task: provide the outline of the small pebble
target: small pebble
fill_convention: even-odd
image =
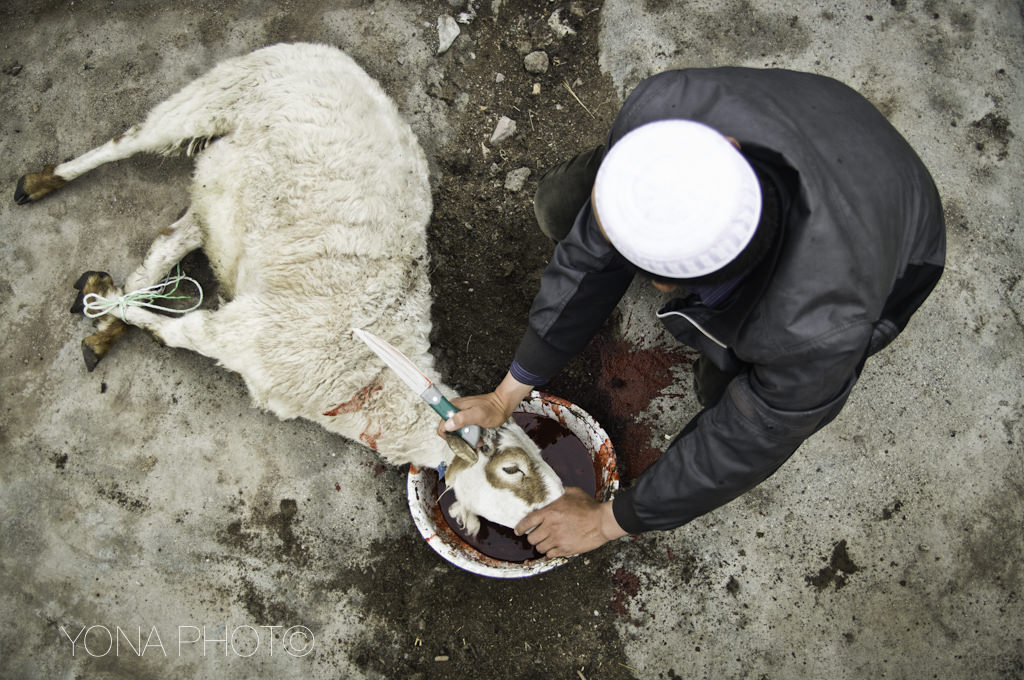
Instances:
[[[506,116],[502,116],[499,120],[490,138],[490,144],[495,145],[505,141],[515,135],[516,129],[516,122]]]
[[[522,167],[511,171],[506,176],[504,186],[506,190],[514,193],[522,190],[531,173],[530,169],[526,167]]]

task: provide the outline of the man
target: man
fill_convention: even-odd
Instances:
[[[529,324],[507,376],[492,393],[454,401],[461,410],[443,426],[450,430],[472,423],[493,427],[507,418],[531,389],[549,379],[594,336],[638,272],[660,289],[679,293],[657,314],[675,338],[702,351],[693,371],[702,410],[671,443],[662,456],[610,502],[598,503],[577,488],[525,518],[515,529],[549,557],[584,552],[625,534],[676,528],[742,494],[772,474],[805,439],[831,421],[844,405],[867,357],[885,347],[902,329],[939,280],[945,259],[945,228],[940,198],[929,173],[909,145],[868,101],[838,81],[817,75],[778,70],[715,68],[666,72],[643,81],[628,98],[612,127],[606,147],[561,165],[540,179],[535,205],[541,229],[559,241],[531,309]]]

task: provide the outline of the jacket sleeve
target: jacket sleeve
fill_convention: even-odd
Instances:
[[[594,221],[588,201],[580,213],[569,235],[557,245],[551,260],[542,277],[540,289],[534,300],[529,317],[529,326],[522,339],[515,355],[515,362],[532,374],[546,380],[551,378],[574,356],[582,350],[608,317],[631,283],[635,270],[603,237]]]
[[[825,362],[793,364],[787,367],[767,369],[757,367],[746,370],[734,378],[719,401],[699,413],[674,440],[660,458],[640,475],[633,486],[616,495],[613,507],[616,520],[629,533],[676,528],[730,501],[763,481],[782,465],[803,441],[830,422],[844,405],[858,376],[862,352],[829,357]],[[808,407],[798,402],[822,386],[790,392],[788,388],[803,380],[812,379],[816,373],[819,381],[832,384],[831,398]],[[779,402],[777,386],[783,386],[797,401]]]

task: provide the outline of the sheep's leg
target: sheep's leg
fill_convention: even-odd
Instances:
[[[137,327],[149,332],[165,346],[191,350],[215,360],[229,370],[243,374],[252,357],[246,350],[253,339],[263,336],[258,316],[249,308],[247,300],[236,300],[221,304],[214,310],[197,310],[174,316],[157,313],[146,308],[131,306],[125,307],[124,316],[127,325]],[[111,300],[116,299],[117,293],[111,285],[106,294],[97,293]],[[113,318],[113,314],[108,314],[100,319]]]
[[[201,245],[202,237],[198,223],[193,219],[192,211],[188,210],[177,221],[162,232],[152,244],[142,264],[128,278],[126,285],[128,292],[148,287],[160,281],[169,269],[186,255]],[[83,358],[90,373],[127,331],[126,323],[110,313],[98,319],[96,332],[82,340]],[[106,297],[115,297],[118,293],[110,276],[100,272],[87,272],[74,284],[79,293],[71,309],[71,313],[81,313],[84,308],[84,297],[91,293]]]
[[[111,313],[99,318],[98,331],[82,341],[83,357],[90,372],[124,333],[128,326],[135,326],[151,332],[159,341],[168,346],[192,350],[226,363],[231,359],[230,354],[222,351],[210,322],[222,310],[200,310],[191,312],[179,317],[173,317],[155,313],[147,309],[129,306],[124,311],[124,321]],[[89,279],[82,289],[115,300],[117,296],[108,275],[91,272],[83,275]],[[106,294],[99,290],[104,284],[109,284]]]
[[[15,193],[16,203],[23,204],[37,201],[77,177],[103,164],[123,159],[140,152],[167,154],[185,151],[189,156],[202,149],[213,139],[231,132],[235,127],[239,109],[245,109],[243,100],[252,96],[260,81],[261,65],[259,57],[226,62],[190,84],[154,108],[143,123],[132,127],[124,133],[70,161],[46,167],[42,172],[23,175],[18,181]]]
[[[194,218],[192,210],[188,209],[179,219],[163,230],[152,243],[142,263],[126,280],[125,287],[126,291],[135,291],[155,284],[162,280],[170,269],[188,254],[201,246],[203,238],[199,224]]]
[[[166,129],[149,119],[142,126],[134,126],[123,134],[69,161],[56,165],[49,165],[40,172],[23,175],[18,181],[15,192],[15,203],[25,204],[37,201],[61,187],[68,182],[106,163],[124,159],[142,151],[164,153],[173,152],[181,147],[185,141],[194,137],[177,125]],[[190,154],[195,148],[196,144],[190,144],[186,146]]]
[[[140,151],[155,150],[153,136],[149,128],[132,127],[125,133],[69,161],[56,165],[49,165],[39,173],[30,173],[23,176],[18,180],[15,193],[15,200],[19,205],[37,201],[81,175],[106,163],[126,158]]]
[[[231,370],[239,371],[238,362],[241,348],[237,339],[233,342],[224,342],[218,330],[221,326],[217,321],[226,315],[230,316],[230,308],[233,303],[228,303],[216,310],[197,310],[181,316],[165,316],[143,308],[131,307],[125,311],[128,324],[147,330],[166,346],[191,350],[209,357],[223,364]]]

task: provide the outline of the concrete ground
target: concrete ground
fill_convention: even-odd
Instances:
[[[932,169],[947,209],[949,264],[940,285],[897,342],[869,365],[844,412],[769,480],[743,498],[676,531],[619,541],[548,574],[512,583],[482,579],[445,564],[418,538],[405,506],[403,471],[380,468],[371,453],[305,422],[284,422],[252,408],[241,381],[200,356],[163,349],[141,333],[132,334],[94,373],[85,372],[78,349],[88,324],[67,313],[74,278],[88,268],[106,268],[120,278],[133,268],[154,234],[185,206],[189,161],[140,158],[102,169],[34,207],[0,201],[0,595],[0,678],[290,678],[495,677],[630,678],[1024,678],[1024,462],[1024,308],[1020,130],[1024,128],[1024,17],[1017,1],[881,0],[825,4],[808,0],[609,0],[587,19],[601,22],[594,57],[621,97],[644,76],[666,68],[720,64],[790,67],[830,74],[859,89],[890,117]],[[339,44],[383,82],[420,135],[435,170],[451,131],[447,103],[429,94],[445,59],[472,59],[472,22],[448,54],[437,56],[437,16],[459,12],[459,2],[393,1],[172,3],[35,1],[0,8],[0,143],[9,198],[19,175],[84,151],[139,120],[151,106],[222,59],[277,41],[308,40]],[[514,22],[516,3],[480,0],[475,21]],[[442,631],[398,610],[405,606],[440,612],[454,627]],[[547,612],[545,593],[570,590],[569,604]],[[543,626],[544,644],[524,642],[522,629]],[[531,665],[502,664],[526,645]],[[541,0],[547,12],[571,12],[570,3]],[[573,640],[600,640],[600,648],[573,648]],[[378,577],[382,590],[350,585]],[[467,650],[485,650],[486,658],[466,661]]]

